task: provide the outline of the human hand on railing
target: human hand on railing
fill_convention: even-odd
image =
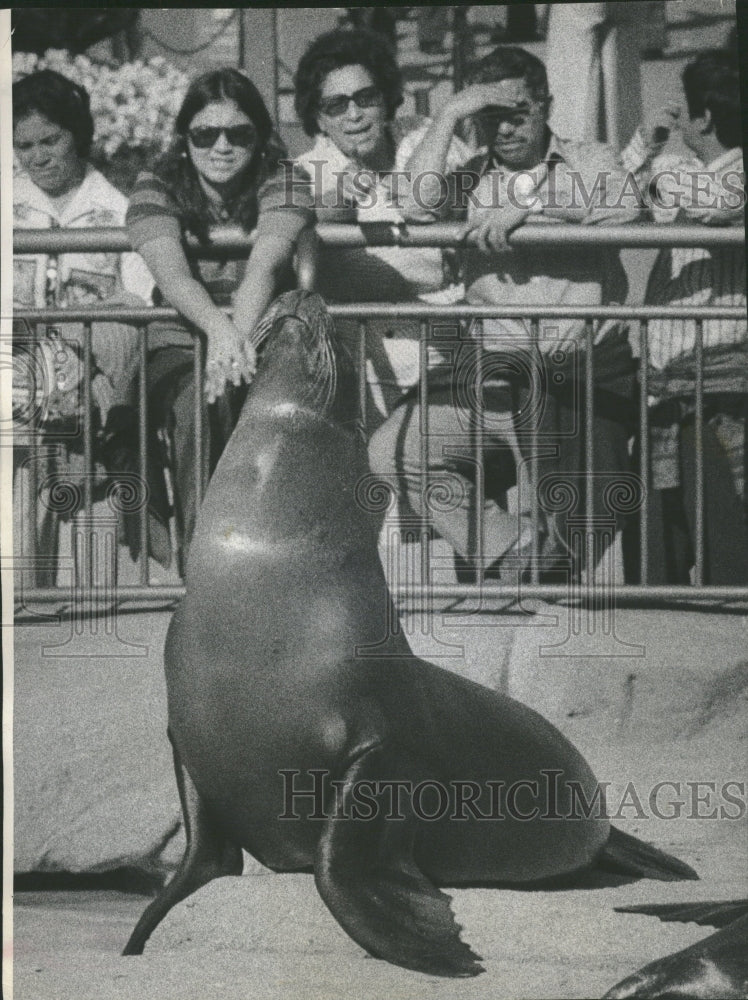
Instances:
[[[243,339],[240,333],[227,317],[224,322],[217,323],[211,329],[206,330],[207,340],[207,351],[204,389],[208,403],[212,403],[224,393],[227,381],[238,387],[243,380],[249,384],[256,370],[256,358],[254,349],[251,344]]]
[[[648,150],[656,150],[667,142],[672,132],[679,128],[681,111],[680,105],[674,101],[666,104],[656,110],[640,127],[644,142]]]
[[[461,239],[472,244],[485,254],[510,252],[511,248],[508,242],[508,237],[517,227],[523,223],[529,214],[528,209],[510,205],[499,208],[479,208],[463,229]]]

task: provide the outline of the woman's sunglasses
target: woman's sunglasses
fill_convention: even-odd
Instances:
[[[351,101],[360,109],[379,106],[383,103],[383,97],[378,87],[372,85],[361,89],[350,95],[342,94],[320,99],[319,104],[319,109],[321,113],[329,117],[338,117],[346,112]]]
[[[188,135],[191,142],[196,148],[204,149],[211,148],[215,145],[221,135],[225,136],[229,144],[235,147],[248,148],[256,142],[257,133],[253,126],[248,124],[242,124],[229,127],[205,126],[189,130]]]

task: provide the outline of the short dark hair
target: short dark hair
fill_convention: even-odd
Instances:
[[[89,94],[83,87],[55,71],[46,69],[25,76],[12,85],[12,107],[14,128],[23,119],[35,113],[40,114],[54,124],[71,133],[78,156],[85,159],[90,153],[94,131],[94,123],[90,108]]]
[[[682,79],[690,118],[702,117],[706,109],[710,112],[717,139],[725,148],[733,148],[742,144],[740,89],[736,55],[733,51],[716,49],[702,52],[684,68]]]
[[[492,83],[507,79],[523,79],[534,100],[545,100],[549,97],[548,80],[545,66],[540,59],[521,48],[513,46],[499,46],[473,65],[469,73],[470,83]]]
[[[321,94],[325,79],[332,72],[347,66],[360,65],[367,70],[384,97],[387,118],[391,119],[403,101],[402,74],[397,64],[394,51],[384,36],[380,33],[362,29],[353,30],[337,29],[320,36],[307,48],[300,61],[294,78],[295,94],[295,109],[307,135],[311,137],[319,132],[317,121]]]

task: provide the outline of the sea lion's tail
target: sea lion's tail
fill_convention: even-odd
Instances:
[[[665,881],[698,880],[699,876],[691,867],[678,859],[632,836],[612,827],[609,838],[598,860],[599,867],[607,871],[628,875]]]

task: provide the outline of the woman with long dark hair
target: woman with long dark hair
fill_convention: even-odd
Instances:
[[[233,68],[222,68],[200,76],[190,86],[176,119],[173,144],[153,168],[137,177],[126,219],[132,243],[149,265],[163,299],[181,313],[187,325],[154,325],[149,332],[149,388],[171,433],[171,469],[183,555],[191,537],[196,513],[196,478],[199,473],[203,483],[231,428],[226,386],[249,382],[254,370],[254,350],[249,336],[274,295],[290,283],[292,257],[299,234],[312,220],[311,201],[305,201],[303,185],[296,185],[280,164],[285,153],[259,91],[247,77]],[[210,226],[235,225],[247,232],[256,228],[256,240],[249,259],[188,259],[181,240],[190,233],[207,245]],[[192,382],[194,341],[189,328],[198,332],[206,350],[206,401],[220,403],[203,423],[204,469],[195,469],[194,394]],[[223,309],[233,305],[231,317]]]

